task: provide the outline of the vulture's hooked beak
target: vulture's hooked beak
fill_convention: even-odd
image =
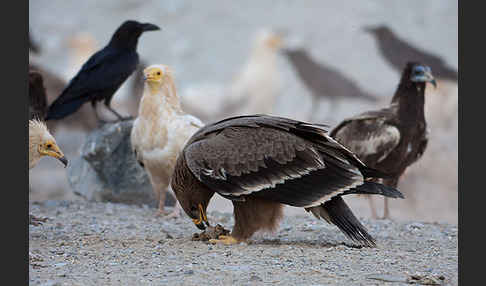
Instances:
[[[199,212],[199,218],[197,219],[193,219],[194,224],[201,230],[205,230],[206,229],[206,225],[209,226],[211,225],[208,223],[206,214],[203,208],[202,204],[198,204]]]
[[[157,26],[153,24],[149,23],[145,23],[143,24],[142,25],[142,29],[144,32],[149,31],[154,31],[159,30],[161,29]]]
[[[45,144],[45,148],[43,145],[39,146],[39,152],[41,155],[48,156],[52,157],[57,159],[63,163],[65,168],[66,168],[68,164],[68,160],[60,149],[54,142],[50,141]]]
[[[66,157],[64,156],[59,158],[58,157],[59,161],[61,161],[63,163],[65,168],[67,167],[68,163],[68,161]]]

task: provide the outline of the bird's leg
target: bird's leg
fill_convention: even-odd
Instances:
[[[228,245],[238,244],[239,242],[237,239],[232,236],[225,235],[221,235],[217,238],[219,239],[210,239],[209,242],[213,244],[219,244],[217,243]]]
[[[375,206],[373,200],[372,196],[371,195],[367,195],[367,197],[369,204],[371,212],[371,216],[373,219],[377,219],[378,217]]]
[[[387,197],[384,197],[384,213],[382,219],[390,219],[390,215],[388,199]],[[385,185],[390,186],[394,188],[396,188],[398,184],[398,179],[390,179],[384,181]]]
[[[317,116],[316,115],[319,110],[319,99],[318,95],[312,94],[311,103],[311,108],[309,118],[309,122],[315,122],[317,118]]]
[[[100,125],[102,125],[108,122],[104,120],[99,116],[99,115],[96,108],[97,102],[98,101],[94,100],[92,102],[91,100],[91,105],[94,111],[97,121]]]
[[[174,207],[173,211],[166,215],[166,218],[179,218],[182,212],[182,208],[176,199],[176,203]]]
[[[386,196],[384,199],[384,214],[382,218],[383,219],[389,219],[390,216],[388,203],[388,199]]]
[[[159,203],[158,204],[158,210],[156,216],[163,216],[167,215],[166,211],[165,210],[165,204],[166,192],[166,188],[158,188],[157,192],[158,192]]]
[[[120,121],[129,120],[134,118],[131,116],[124,117],[121,115],[110,106],[111,98],[109,100],[105,100],[105,102],[104,102],[107,109],[111,111],[118,119]]]
[[[325,120],[328,122],[333,122],[333,120],[335,116],[337,113],[339,105],[338,103],[338,99],[333,97],[332,97],[330,98],[329,99],[329,110],[327,114],[327,118]]]

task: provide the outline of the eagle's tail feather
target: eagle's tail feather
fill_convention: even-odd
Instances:
[[[370,247],[374,247],[376,246],[374,238],[369,234],[365,228],[354,215],[341,197],[342,196],[337,196],[321,205],[307,209],[307,210],[312,212],[317,218],[323,218],[328,222],[335,225],[350,239],[359,243],[364,246]]]
[[[386,197],[397,198],[404,198],[403,194],[395,188],[378,183],[369,181],[365,181],[363,184],[356,187],[352,189],[348,190],[341,194],[342,195],[353,194],[373,194],[382,195]]]

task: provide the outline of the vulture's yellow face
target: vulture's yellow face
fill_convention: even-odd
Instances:
[[[151,83],[161,83],[163,79],[166,75],[168,72],[167,68],[163,66],[158,65],[156,66],[151,66],[146,68],[143,72],[145,81]]]
[[[41,156],[49,156],[55,158],[59,160],[66,166],[68,162],[63,153],[58,146],[54,140],[50,139],[46,139],[38,145],[38,151]]]

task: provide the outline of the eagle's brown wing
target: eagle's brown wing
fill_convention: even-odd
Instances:
[[[309,207],[319,205],[334,196],[363,183],[363,176],[359,168],[366,167],[351,153],[325,134],[324,130],[304,123],[270,116],[249,116],[229,119],[204,127],[190,139],[183,152],[189,169],[203,184],[227,198],[234,200],[243,200],[246,195],[256,196],[298,207]]]
[[[330,136],[348,148],[353,152],[369,166],[374,167],[378,163],[385,159],[398,145],[401,137],[399,129],[394,125],[392,120],[394,109],[394,105],[392,107],[366,113],[347,119],[343,121],[331,131]]]

